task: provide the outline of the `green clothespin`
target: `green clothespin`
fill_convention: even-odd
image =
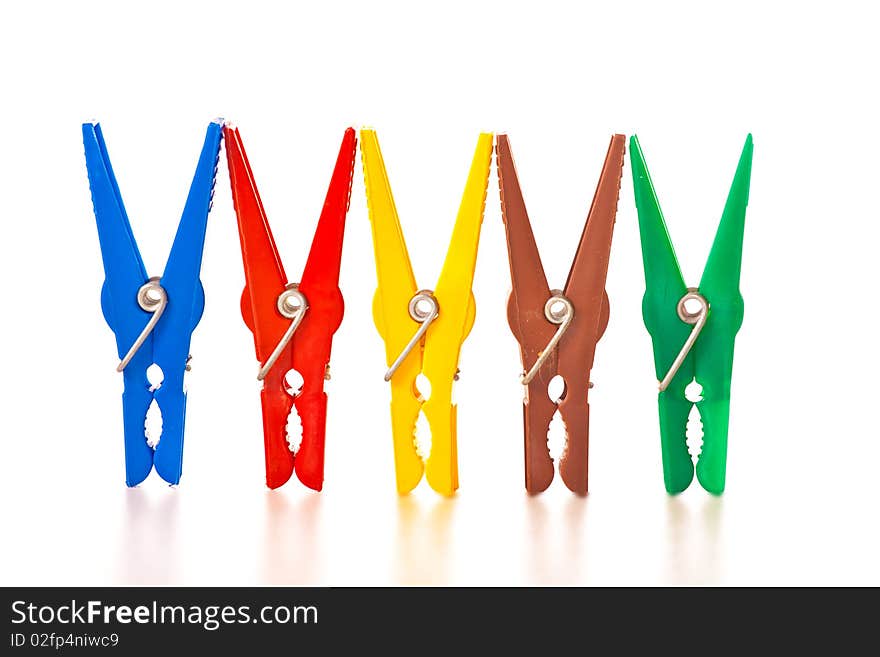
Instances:
[[[671,495],[684,491],[693,479],[694,467],[686,445],[686,424],[693,404],[685,398],[685,387],[695,379],[702,387],[702,399],[696,403],[703,425],[703,447],[696,466],[697,478],[705,490],[720,495],[725,487],[730,392],[735,336],[742,323],[744,306],[739,287],[745,214],[748,202],[753,146],[750,133],[746,140],[711,251],[698,288],[686,288],[648,170],[636,135],[629,141],[636,207],[638,212],[646,285],[643,301],[643,319],[653,341],[655,369],[660,389],[658,398],[665,488]]]

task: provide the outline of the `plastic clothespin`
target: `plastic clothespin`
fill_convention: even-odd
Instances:
[[[238,224],[246,283],[241,299],[242,315],[247,326],[253,332],[256,353],[260,366],[257,378],[264,382],[261,393],[266,465],[266,483],[272,490],[287,482],[294,471],[303,485],[321,491],[323,483],[327,396],[324,390],[325,379],[329,379],[329,362],[333,335],[341,323],[344,309],[343,298],[338,286],[345,221],[349,204],[356,148],[356,133],[351,127],[346,130],[300,283],[288,283],[238,130],[227,125],[224,129],[231,187]],[[295,454],[287,441],[287,421],[294,405],[301,420],[302,440]],[[285,376],[292,370],[298,371],[304,381],[299,391],[288,389]]]
[[[444,265],[435,290],[419,290],[416,284],[376,134],[373,130],[361,130],[361,145],[367,200],[372,229],[378,285],[373,304],[374,322],[385,343],[388,368],[384,379],[391,382],[391,411],[398,493],[408,493],[417,486],[424,472],[430,486],[441,494],[452,495],[458,487],[456,428],[456,406],[452,402],[453,381],[457,378],[460,349],[474,323],[476,309],[472,287],[493,147],[491,134],[480,134]],[[414,441],[415,426],[421,410],[431,429],[431,451],[424,463],[417,452]],[[431,395],[424,401],[416,386],[416,379],[421,372],[430,381]]]
[[[553,462],[548,450],[547,433],[554,414],[559,411],[567,432],[566,448],[558,464],[563,483],[572,491],[582,495],[588,492],[589,417],[588,392],[596,345],[606,329],[609,318],[609,304],[605,286],[625,153],[625,136],[616,134],[612,137],[591,207],[564,289],[552,291],[548,285],[527,213],[507,135],[497,136],[497,160],[502,212],[506,233],[512,284],[507,310],[510,328],[519,343],[524,371],[521,380],[526,392],[523,404],[525,455],[525,487],[532,494],[548,489],[554,476]],[[557,374],[564,378],[565,388],[560,401],[550,399],[547,386]]]
[[[221,139],[221,124],[213,121],[209,127],[179,226],[162,276],[149,279],[134,238],[98,123],[87,123],[82,126],[87,169],[105,273],[100,302],[105,319],[115,334],[120,362],[117,368],[124,376],[123,402],[126,480],[127,486],[135,486],[146,478],[154,465],[158,474],[170,484],[178,484],[181,476],[186,396],[183,384],[189,361],[191,334],[199,322],[204,308],[204,292],[199,278],[208,216],[211,206]],[[148,409],[155,399],[162,414],[162,436],[155,449],[148,444],[145,434],[145,421]],[[163,380],[158,386],[151,386],[146,371],[153,363],[162,369]]]
[[[685,490],[691,484],[695,469],[686,445],[686,426],[693,403],[685,397],[685,387],[695,380],[702,386],[702,398],[696,404],[703,426],[703,444],[696,467],[697,478],[705,490],[720,495],[725,487],[730,392],[735,336],[743,320],[743,300],[739,289],[744,223],[749,194],[753,144],[750,134],[746,139],[715,238],[698,288],[686,288],[637,137],[632,136],[630,148],[635,198],[638,211],[646,284],[643,306],[644,321],[653,341],[655,368],[659,384],[659,410],[664,481],[668,492],[674,494]]]

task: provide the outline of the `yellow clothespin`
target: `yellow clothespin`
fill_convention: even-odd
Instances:
[[[451,496],[458,487],[456,435],[456,407],[452,402],[452,386],[457,375],[460,350],[474,323],[476,309],[472,287],[493,147],[493,134],[480,134],[444,265],[435,290],[418,290],[415,280],[375,131],[361,129],[361,149],[368,207],[372,230],[378,285],[373,304],[374,322],[385,343],[388,368],[384,379],[391,382],[391,411],[398,493],[405,494],[415,489],[424,472],[431,487],[439,493]],[[415,428],[420,410],[424,413],[431,429],[431,451],[424,463],[415,448]],[[432,386],[429,400],[423,400],[416,387],[416,378],[423,373]]]

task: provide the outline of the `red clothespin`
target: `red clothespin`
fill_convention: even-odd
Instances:
[[[313,490],[321,490],[323,482],[325,431],[327,396],[323,389],[325,379],[329,379],[329,361],[333,335],[341,323],[344,305],[338,285],[345,220],[349,204],[356,147],[356,135],[352,128],[346,129],[309,255],[300,283],[288,283],[238,130],[227,125],[224,130],[231,187],[238,224],[246,282],[241,301],[242,315],[247,326],[253,332],[257,358],[260,364],[258,378],[264,382],[261,394],[265,448],[267,486],[274,489],[287,482],[294,471],[301,482]],[[293,406],[299,415],[302,427],[302,440],[295,454],[288,443],[286,425]],[[289,390],[285,378],[290,370],[298,371],[304,381],[300,390]]]

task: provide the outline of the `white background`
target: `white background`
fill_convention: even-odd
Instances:
[[[114,3],[18,4],[0,14],[0,42],[2,342],[0,490],[0,584],[178,583],[183,584],[880,584],[877,306],[878,182],[877,20],[863,3],[734,3],[717,10],[708,3],[609,2],[578,10],[565,3],[319,3],[281,10],[276,3],[154,3],[139,11]],[[651,343],[639,313],[644,284],[629,164],[625,169],[607,287],[613,311],[592,375],[591,492],[586,500],[571,496],[558,479],[547,493],[530,499],[523,490],[519,352],[504,319],[509,276],[493,168],[475,282],[477,322],[462,352],[458,398],[460,494],[442,499],[424,485],[404,499],[395,492],[383,346],[369,315],[375,277],[360,163],[356,170],[341,276],[347,314],[334,342],[324,492],[317,495],[294,482],[273,493],[264,488],[262,435],[252,340],[238,313],[243,274],[223,155],[202,270],[208,304],[193,339],[183,484],[172,490],[154,475],[135,491],[124,488],[120,391],[114,340],[100,313],[101,263],[81,144],[80,122],[100,118],[133,228],[150,274],[161,274],[208,122],[219,115],[239,124],[288,275],[301,273],[343,130],[348,124],[377,128],[418,282],[434,287],[479,131],[508,131],[551,287],[563,285],[611,133],[639,134],[687,282],[699,279],[746,133],[754,133],[755,147],[741,286],[746,308],[733,379],[727,493],[716,499],[695,486],[673,498],[663,491]]]

